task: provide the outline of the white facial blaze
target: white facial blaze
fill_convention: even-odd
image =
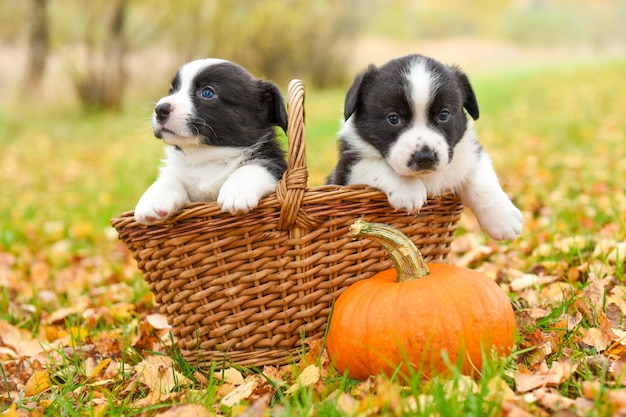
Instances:
[[[223,59],[211,58],[199,59],[185,64],[180,68],[179,73],[181,84],[181,88],[175,95],[180,93],[186,95],[190,94],[195,78],[202,70],[212,65],[227,62]]]
[[[416,60],[405,75],[406,79],[406,90],[407,96],[412,106],[413,118],[411,125],[398,138],[391,148],[386,161],[399,175],[408,176],[418,176],[427,175],[445,168],[448,162],[448,145],[446,139],[438,132],[428,126],[428,114],[433,97],[437,90],[440,81],[438,76],[429,69],[424,61]],[[417,171],[410,166],[413,154],[425,147],[429,148],[437,155],[438,163],[434,171]]]
[[[427,124],[428,108],[435,92],[438,87],[438,77],[427,69],[425,61],[417,60],[410,68],[406,76],[409,91],[407,92],[413,106],[415,120],[413,125]]]

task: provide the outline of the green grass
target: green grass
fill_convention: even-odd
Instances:
[[[133,208],[138,198],[155,177],[163,145],[152,137],[149,125],[150,105],[129,102],[122,113],[86,114],[74,108],[9,108],[0,113],[0,318],[37,336],[52,326],[45,320],[55,311],[87,300],[97,313],[95,320],[73,315],[58,329],[83,328],[94,341],[106,331],[119,331],[123,355],[115,359],[129,365],[110,384],[100,388],[89,382],[81,356],[62,349],[52,356],[52,388],[33,399],[23,399],[19,407],[44,407],[46,415],[153,415],[174,403],[197,403],[213,407],[222,383],[210,377],[207,383],[198,380],[193,367],[177,356],[176,350],[166,349],[179,371],[194,382],[190,391],[187,386],[175,387],[182,394],[153,406],[135,405],[148,394],[138,386],[129,394],[127,382],[135,365],[150,353],[136,349],[129,340],[139,334],[139,320],[155,308],[145,283],[110,229],[108,219]],[[470,74],[481,108],[481,117],[475,125],[484,147],[490,154],[505,190],[524,211],[527,222],[520,240],[495,245],[464,216],[459,236],[471,234],[480,242],[494,249],[489,256],[476,262],[475,267],[505,264],[524,272],[540,271],[557,276],[575,292],[585,289],[592,273],[625,285],[623,256],[615,262],[599,249],[601,239],[621,243],[626,237],[626,119],[622,114],[626,106],[625,61],[486,74]],[[505,390],[494,389],[493,383],[513,388],[512,373],[520,366],[530,366],[535,357],[523,348],[524,335],[536,331],[562,334],[562,344],[546,358],[548,364],[568,357],[580,364],[574,376],[557,388],[560,394],[571,399],[581,396],[584,381],[599,381],[603,384],[590,415],[611,415],[607,397],[608,377],[587,364],[588,351],[577,342],[576,330],[594,326],[585,319],[568,331],[560,330],[562,316],[575,310],[577,297],[569,296],[556,303],[541,293],[547,286],[536,285],[537,302],[528,301],[516,292],[509,295],[519,308],[532,302],[553,312],[521,329],[517,353],[506,361],[490,360],[484,374],[474,383],[456,374],[424,383],[415,377],[406,389],[388,378],[376,378],[367,386],[329,370],[321,385],[302,387],[291,395],[285,394],[286,386],[276,386],[269,403],[277,415],[346,415],[345,392],[367,410],[390,415],[498,415]],[[336,160],[335,134],[339,125],[344,93],[340,90],[306,92],[307,154],[311,185],[321,185]],[[119,303],[131,303],[135,309],[128,315],[114,316]],[[6,363],[1,361],[0,388],[8,383]],[[572,268],[582,269],[580,279],[567,279]],[[227,415],[236,415],[236,411],[227,407],[219,410]],[[572,246],[565,245],[571,237],[581,238]],[[73,369],[74,379],[63,376],[67,369]],[[505,273],[500,279],[507,285],[511,280]],[[292,379],[299,371],[297,367],[289,374]],[[96,397],[103,407],[93,405]]]

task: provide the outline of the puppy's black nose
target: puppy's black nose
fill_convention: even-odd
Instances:
[[[413,155],[409,164],[413,169],[418,170],[427,170],[434,169],[438,163],[438,159],[437,155],[431,148],[427,147],[422,147],[419,151],[414,154]]]
[[[154,112],[155,110],[156,117],[158,122],[162,123],[166,121],[169,117],[172,112],[172,107],[170,103],[161,103],[156,106]]]

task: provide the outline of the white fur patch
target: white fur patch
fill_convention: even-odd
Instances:
[[[410,89],[407,93],[413,106],[415,121],[414,125],[426,125],[427,121],[429,106],[434,94],[438,87],[439,79],[436,74],[429,70],[424,60],[415,60],[410,67],[409,72],[405,75]]]

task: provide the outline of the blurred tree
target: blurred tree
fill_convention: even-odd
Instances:
[[[23,89],[28,93],[38,89],[45,73],[47,57],[49,52],[50,41],[49,32],[49,26],[47,10],[47,0],[32,0],[31,5],[31,15],[29,39],[29,51],[28,66],[23,83]]]
[[[256,66],[263,75],[280,79],[299,77],[311,84],[322,87],[344,82],[349,43],[358,26],[360,14],[357,0],[347,0],[340,2],[332,0],[293,0],[289,1],[275,0],[260,2],[250,0],[238,3],[240,10],[233,15],[239,16],[239,22],[233,22],[237,27],[236,37],[230,42],[213,46],[216,53],[232,56],[236,60]],[[222,30],[232,33],[232,24]],[[215,15],[219,18],[224,15],[218,11]],[[225,4],[229,0],[219,0]]]
[[[359,0],[277,0],[214,0],[209,2],[202,0],[182,0],[176,3],[176,14],[166,7],[156,7],[156,0],[136,0],[133,6],[150,12],[148,20],[144,18],[140,33],[147,33],[146,25],[159,29],[150,36],[152,45],[157,41],[167,44],[167,51],[178,53],[181,62],[191,59],[212,56],[233,60],[247,68],[256,75],[283,82],[296,77],[303,78],[309,85],[326,86],[340,83],[344,81],[349,40],[358,28],[359,18],[364,11]]]
[[[128,0],[114,0],[109,2],[99,1],[82,1],[84,21],[84,42],[85,54],[84,61],[79,66],[75,65],[71,74],[74,85],[82,104],[86,107],[92,109],[116,109],[122,106],[127,75],[125,68],[126,42],[124,30]]]

